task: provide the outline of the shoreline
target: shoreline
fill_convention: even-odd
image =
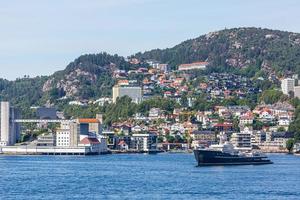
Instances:
[[[129,151],[111,150],[106,151],[108,152],[104,152],[92,154],[54,154],[34,153],[17,153],[13,152],[5,153],[1,152],[0,155],[1,156],[90,156],[105,155],[124,154],[157,154],[161,153],[172,154],[193,154],[193,151],[191,150],[185,151],[187,150],[177,151],[158,151],[160,150],[154,151],[139,151],[133,150]],[[262,153],[271,154],[282,154],[289,155],[300,156],[300,153],[291,153],[280,151],[273,151],[269,152],[264,152]]]

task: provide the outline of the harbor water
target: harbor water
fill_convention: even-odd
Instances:
[[[91,156],[0,156],[0,199],[52,199],[56,200],[65,199],[252,199],[300,199],[300,156],[280,154],[270,154],[269,158],[274,162],[274,165],[210,167],[196,167],[196,162],[192,154],[173,154],[164,153],[156,155],[136,154],[126,154]]]

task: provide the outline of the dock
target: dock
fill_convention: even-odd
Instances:
[[[53,146],[53,147],[33,146],[3,146],[5,147],[0,147],[0,153],[2,154],[15,155],[94,155],[103,154],[106,152],[99,152],[93,151],[88,147],[59,147]]]

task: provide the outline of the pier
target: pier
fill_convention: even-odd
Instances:
[[[59,147],[53,146],[53,147],[33,146],[7,146],[3,147],[0,147],[0,153],[4,154],[23,155],[87,155],[96,154],[96,152],[90,151],[92,150],[88,147]]]

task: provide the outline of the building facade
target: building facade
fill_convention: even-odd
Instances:
[[[137,134],[133,134],[131,138],[130,146],[130,150],[131,149],[139,151],[143,151],[145,152],[156,151],[157,149],[157,136],[156,134],[148,133],[139,133]]]
[[[142,100],[142,88],[138,86],[122,86],[117,85],[112,88],[113,95],[113,103],[116,103],[117,98],[119,98],[125,96],[129,96],[132,100],[132,101],[136,103],[140,103]]]
[[[179,65],[178,68],[179,71],[191,70],[200,69],[205,69],[206,67],[209,63],[207,62],[193,62],[195,63],[183,64]]]
[[[9,102],[1,102],[1,112],[0,116],[1,120],[0,127],[1,125],[0,134],[0,146],[8,146],[13,145],[19,140],[20,134],[20,127],[15,121],[16,118],[17,120],[20,116],[18,115],[20,115],[18,110],[12,107],[11,107]]]
[[[283,94],[288,95],[291,93],[289,92],[294,92],[295,80],[296,79],[287,78],[285,80],[284,78],[281,82],[281,87]]]
[[[294,97],[296,97],[300,98],[300,86],[295,86],[294,89]]]
[[[237,149],[246,150],[250,149],[252,148],[251,139],[252,134],[252,130],[251,130],[247,127],[245,127],[241,132],[233,133],[231,137],[231,142]]]

